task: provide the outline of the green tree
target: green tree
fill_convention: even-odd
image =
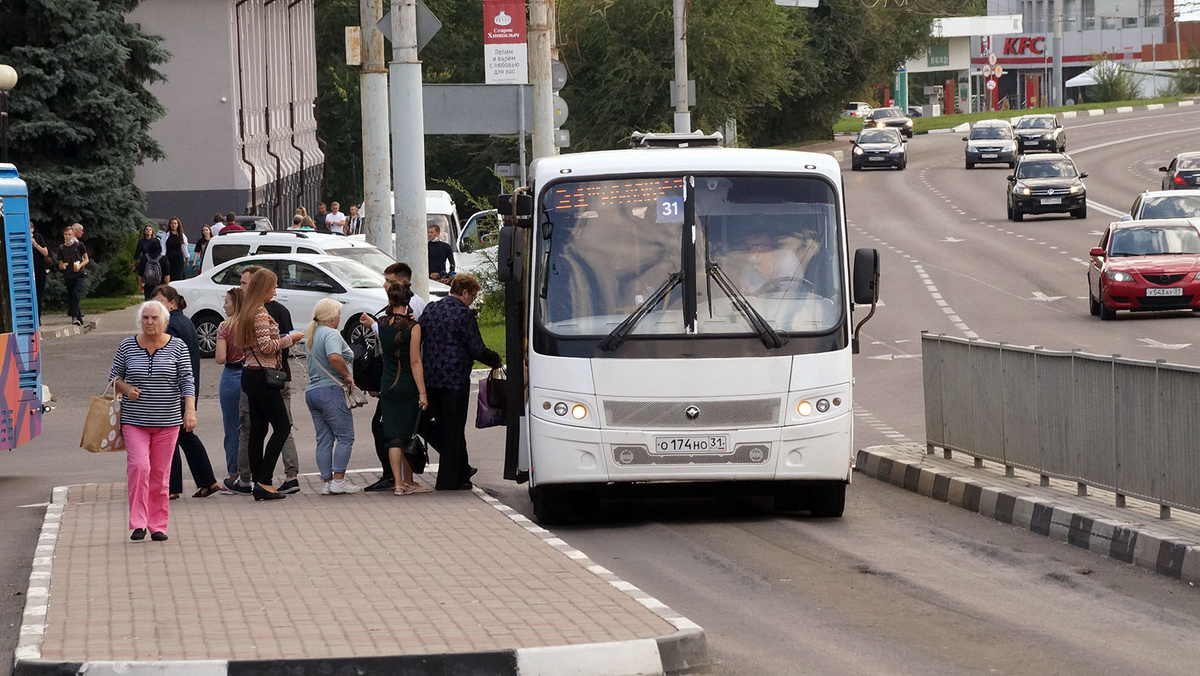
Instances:
[[[158,37],[146,35],[123,18],[139,4],[139,0],[4,0],[0,5],[0,61],[15,67],[19,75],[18,85],[10,94],[10,160],[16,164],[29,187],[31,218],[52,245],[62,242],[61,230],[76,221],[85,224],[85,238],[94,264],[88,285],[89,290],[114,290],[127,285],[128,266],[112,264],[130,235],[144,226],[145,195],[134,184],[134,170],[145,161],[161,159],[164,155],[148,129],[164,112],[146,85],[164,78],[155,68],[169,58]],[[53,301],[62,284],[52,284],[47,296]]]
[[[1087,93],[1089,100],[1098,102],[1121,101],[1128,101],[1140,98],[1139,87],[1141,76],[1123,67],[1115,61],[1106,60],[1103,55],[1093,56],[1093,63],[1092,76],[1097,83],[1087,88]]]

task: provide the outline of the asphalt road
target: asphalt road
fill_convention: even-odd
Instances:
[[[558,534],[596,560],[705,627],[716,674],[1187,673],[1200,657],[1200,595],[1191,587],[860,477],[849,490],[845,517],[834,521],[778,516],[757,500],[631,502],[607,506],[604,524],[558,529]],[[1103,323],[1087,314],[1084,260],[1106,224],[1142,190],[1158,186],[1158,167],[1197,138],[1200,110],[1168,109],[1067,121],[1070,153],[1089,175],[1089,219],[1050,216],[1009,223],[1004,208],[1005,167],[964,170],[959,134],[919,136],[911,142],[908,170],[845,173],[852,246],[875,246],[883,256],[882,307],[863,333],[863,353],[856,358],[856,405],[872,419],[856,427],[856,447],[923,437],[918,333],[923,330],[1010,342],[1200,364],[1199,317],[1188,313],[1131,317]],[[0,582],[0,676],[8,672],[42,508],[54,485],[124,479],[123,457],[87,454],[76,447],[87,399],[102,388],[115,344],[127,332],[116,329],[43,344],[46,379],[60,399],[39,441],[0,458]],[[501,442],[498,430],[471,431],[473,461],[482,468],[476,483],[529,516],[532,511],[524,488],[500,480]],[[200,434],[220,465],[215,364],[204,364]],[[303,471],[313,471],[311,425],[299,397],[295,407]],[[357,446],[351,468],[377,465],[366,443]],[[366,414],[357,416],[359,439],[369,440]]]

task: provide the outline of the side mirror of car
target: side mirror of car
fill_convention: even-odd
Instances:
[[[1119,218],[1119,220],[1123,222],[1126,221],[1132,221],[1133,219],[1132,215],[1128,213],[1124,214],[1122,214]]]
[[[1105,253],[1104,248],[1100,247],[1094,247],[1090,249],[1090,256],[1095,257],[1104,257]]]
[[[1005,177],[1008,182],[1014,182],[1016,177],[1014,176],[1016,175],[1009,175]]]
[[[1160,172],[1164,172],[1164,173],[1168,171],[1168,168],[1165,166],[1163,166],[1158,169]]]
[[[1087,172],[1084,172],[1079,174],[1079,178],[1082,179],[1089,177]]]
[[[965,142],[970,140],[969,139],[967,136],[963,136],[961,140]]]

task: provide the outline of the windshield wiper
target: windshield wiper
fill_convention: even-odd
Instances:
[[[599,348],[608,351],[614,350],[622,344],[635,327],[637,323],[666,298],[673,289],[683,281],[683,276],[681,272],[674,272],[669,275],[666,281],[647,298],[624,320],[600,342]]]
[[[710,279],[715,280],[718,286],[730,299],[732,303],[743,315],[752,328],[757,332],[765,347],[773,349],[782,347],[787,341],[787,337],[778,333],[767,321],[745,298],[716,262],[706,259],[706,274]],[[706,258],[708,258],[706,246]]]

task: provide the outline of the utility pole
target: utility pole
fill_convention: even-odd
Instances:
[[[675,70],[674,95],[675,106],[674,121],[674,132],[679,133],[691,133],[690,113],[688,107],[688,78],[686,32],[686,0],[674,0],[674,48]]]
[[[426,231],[424,140],[421,65],[418,59],[418,47],[416,27],[416,0],[391,0],[393,57],[389,67],[393,182],[395,197],[395,236],[393,253],[396,259],[410,264],[413,273],[412,284],[415,292],[428,299],[428,251]]]
[[[533,86],[534,100],[532,146],[534,159],[555,155],[554,134],[554,110],[551,65],[552,34],[551,17],[551,7],[554,0],[529,0],[530,20],[528,41],[529,47],[529,78]]]
[[[391,226],[390,168],[391,164],[388,110],[388,73],[384,60],[384,37],[376,26],[383,14],[381,0],[360,0],[362,60],[360,75],[360,93],[363,135],[364,231],[367,242],[385,251],[392,251]]]
[[[1053,69],[1051,99],[1051,106],[1057,107],[1062,105],[1062,98],[1064,87],[1062,67],[1062,47],[1063,33],[1062,29],[1063,19],[1063,0],[1054,0],[1054,33],[1052,46],[1053,60]]]

